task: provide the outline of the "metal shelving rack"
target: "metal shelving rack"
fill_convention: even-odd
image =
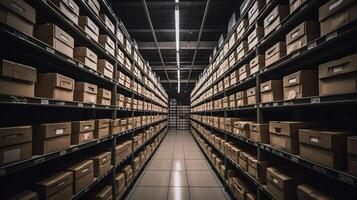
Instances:
[[[247,52],[243,58],[239,60],[219,77],[211,83],[207,80],[217,71],[219,67],[237,47],[239,43],[247,38],[255,26],[262,26],[264,19],[274,8],[279,3],[286,4],[286,1],[275,0],[271,0],[263,7],[256,20],[247,27],[245,33],[235,43],[211,71],[205,70],[203,75],[197,83],[191,94],[191,109],[203,104],[231,95],[239,91],[248,89],[255,86],[256,90],[256,104],[238,107],[209,110],[195,111],[191,111],[191,114],[206,116],[235,117],[244,116],[248,115],[253,117],[257,123],[262,123],[268,121],[272,113],[277,111],[282,112],[288,111],[294,113],[294,119],[302,120],[301,110],[306,109],[317,109],[323,117],[325,108],[329,106],[353,106],[357,105],[357,93],[326,96],[315,96],[291,100],[284,100],[267,103],[261,103],[260,96],[260,83],[268,80],[279,79],[283,76],[296,71],[304,69],[315,69],[318,64],[329,61],[329,60],[356,52],[356,41],[353,36],[357,34],[357,30],[356,21],[329,34],[316,39],[304,47],[282,58],[270,66],[260,69],[257,73],[249,75],[246,79],[238,81],[235,85],[225,88],[221,91],[206,98],[202,96],[214,85],[223,80],[233,72],[256,56],[263,54],[270,47],[281,39],[291,30],[305,20],[308,19],[309,13],[317,12],[319,7],[325,3],[325,1],[312,0],[306,1],[296,10],[285,18],[277,28],[258,42],[257,46]],[[300,166],[304,169],[334,180],[349,187],[357,188],[357,178],[345,172],[329,168],[301,158],[297,155],[290,154],[271,147],[270,145],[258,143],[246,138],[241,137],[193,119],[192,121],[197,122],[213,133],[221,136],[220,137],[235,143],[243,143],[256,149],[256,153],[258,160],[263,160],[271,156],[277,157],[294,165]],[[266,185],[258,184],[252,177],[248,177],[256,186],[256,191],[257,199],[276,199],[266,188]],[[224,159],[224,163],[229,163],[239,172],[243,175],[248,175],[239,166],[207,140],[206,141],[212,148],[221,153]],[[240,17],[237,21],[235,26],[230,30],[235,30],[240,22],[247,17],[247,12],[253,5],[255,1],[250,1],[248,8]],[[209,65],[212,65],[218,57],[219,52],[223,51],[224,45],[222,45],[213,56]],[[233,31],[227,34],[226,39],[223,44],[228,43]],[[198,131],[192,127],[193,131]],[[335,55],[337,51],[339,55]]]
[[[74,158],[74,154],[83,153],[91,153],[102,150],[103,144],[107,151],[112,151],[112,163],[116,163],[115,148],[118,142],[127,139],[132,139],[137,133],[160,123],[166,123],[159,133],[145,142],[119,163],[104,175],[95,179],[92,183],[80,192],[74,195],[71,199],[86,199],[93,189],[98,189],[106,180],[112,185],[113,193],[113,199],[122,199],[145,167],[150,158],[148,158],[132,181],[119,198],[115,194],[115,177],[119,168],[133,160],[135,155],[145,146],[155,139],[160,133],[167,134],[167,123],[168,97],[156,77],[152,78],[143,71],[133,57],[132,52],[127,52],[125,47],[118,41],[116,34],[107,29],[104,23],[89,7],[85,0],[74,0],[80,8],[80,13],[91,18],[99,28],[101,33],[108,35],[116,43],[115,56],[120,48],[130,60],[132,64],[138,67],[142,76],[146,76],[153,83],[153,87],[148,86],[131,71],[117,61],[116,57],[112,56],[98,43],[93,40],[77,25],[63,16],[50,0],[40,0],[29,3],[36,8],[39,23],[52,22],[59,26],[74,38],[76,45],[86,46],[96,53],[99,58],[106,58],[114,67],[114,79],[108,78],[72,58],[66,56],[39,40],[35,38],[22,33],[0,22],[0,43],[5,44],[11,44],[10,48],[0,47],[0,52],[3,58],[17,60],[46,71],[51,71],[65,75],[77,80],[93,83],[108,90],[112,91],[112,102],[109,106],[76,102],[60,101],[46,98],[0,95],[0,106],[18,110],[37,109],[45,110],[49,113],[58,112],[81,112],[81,117],[90,119],[103,118],[119,119],[123,117],[149,115],[163,116],[163,119],[101,139],[78,145],[73,145],[69,148],[61,151],[40,155],[35,155],[30,159],[6,165],[0,167],[0,176],[3,181],[8,177],[36,168],[42,168],[51,162],[65,161],[67,159]],[[144,109],[120,108],[116,106],[116,101],[118,92],[163,108],[162,111],[149,111]],[[138,93],[133,90],[120,85],[116,79],[118,71],[124,73],[156,96],[158,100]],[[119,30],[124,33],[126,39],[132,41],[121,21],[117,17],[106,0],[99,0],[102,11],[108,16],[115,26],[115,32]],[[2,121],[1,126],[18,123],[4,117],[0,117]],[[132,47],[132,51],[136,51],[139,57],[144,60],[136,48]]]

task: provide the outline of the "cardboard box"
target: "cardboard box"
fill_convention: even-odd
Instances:
[[[33,152],[36,156],[36,154],[40,154],[40,155],[49,153],[62,150],[70,147],[71,141],[71,139],[72,127],[70,122],[64,122],[62,123],[49,123],[39,124],[34,126],[33,141]]]
[[[113,79],[114,66],[111,63],[104,59],[98,59],[97,68],[98,72],[106,77],[110,79]]]
[[[93,161],[94,173],[94,177],[99,177],[104,175],[112,168],[111,161],[111,153],[109,150],[108,152],[104,152],[95,156],[91,158]]]
[[[51,0],[51,1],[61,12],[61,13],[75,24],[78,25],[79,9],[78,5],[73,1],[75,0]]]
[[[264,143],[268,144],[270,143],[269,136],[269,124],[261,123],[263,124],[255,123],[249,123],[250,137],[252,140],[260,143]]]
[[[248,18],[249,24],[251,24],[255,21],[259,14],[262,10],[265,5],[265,0],[256,0],[255,2],[249,10],[248,13]]]
[[[246,89],[247,101],[247,105],[251,105],[256,104],[256,89],[257,88],[253,87],[251,88],[247,90]]]
[[[357,78],[356,74],[357,70],[357,54],[353,54],[336,60],[319,65],[319,92],[320,96],[329,95],[341,94],[348,93],[353,93],[357,91]]]
[[[299,152],[299,148],[298,133],[299,129],[314,128],[318,127],[320,125],[316,122],[298,121],[270,121],[269,123],[270,141],[271,146],[272,146],[280,150],[288,152],[292,154],[298,154]]]
[[[266,16],[266,17],[264,20],[264,33],[265,37],[269,35],[272,31],[274,31],[289,14],[289,9],[287,5],[279,4]]]
[[[231,152],[230,157],[234,162],[238,164],[239,162],[239,157],[241,150],[237,147],[233,146],[231,149]]]
[[[104,88],[99,88],[98,91],[97,100],[97,104],[106,105],[110,105],[111,103],[111,91],[103,89]]]
[[[326,200],[330,200],[334,199],[330,197],[326,194],[309,185],[305,184],[302,184],[297,186],[297,199],[300,200],[317,200],[321,199]]]
[[[91,103],[96,104],[97,102],[97,86],[89,83],[83,82],[76,82],[75,85],[74,96],[74,100],[77,101],[85,103]]]
[[[275,101],[282,100],[283,98],[283,81],[281,80],[271,80],[260,84],[261,98],[261,103],[265,103]]]
[[[37,69],[21,64],[9,61],[9,60],[1,59],[0,78],[0,93],[8,95],[23,96],[30,97],[34,97],[35,89],[35,83],[37,79]]]
[[[243,18],[242,20],[237,27],[236,32],[237,30],[237,40],[240,40],[243,35],[247,29],[249,23],[247,18]]]
[[[86,0],[87,3],[91,10],[97,15],[99,15],[100,8],[100,4],[99,4],[98,0]]]
[[[247,153],[243,151],[241,151],[239,155],[239,159],[238,163],[241,168],[245,171],[248,171],[248,157],[249,157],[251,156]]]
[[[96,24],[87,16],[80,16],[79,18],[79,22],[78,24],[83,30],[87,35],[89,37],[95,41],[96,42],[98,42],[99,32],[99,30]]]
[[[119,42],[124,46],[124,36],[119,26],[116,31],[116,36]]]
[[[233,33],[229,39],[228,44],[230,50],[234,45],[236,41],[236,32],[233,32]]]
[[[319,17],[321,32],[321,36],[324,36],[356,20],[357,18],[356,12],[355,12],[357,8],[357,4],[356,1],[352,0],[347,0],[341,1],[335,0],[331,0],[329,1],[319,8]]]
[[[35,86],[35,96],[38,97],[50,98],[51,99],[67,101],[73,101],[75,81],[72,79],[68,77],[55,73],[47,73],[43,74],[38,74],[38,80]]]
[[[95,126],[94,120],[89,120],[85,121],[76,121],[72,122],[72,127],[71,142],[72,146],[74,144],[80,144],[88,142],[92,140],[93,140],[93,133]]]
[[[231,67],[235,64],[237,60],[236,59],[236,52],[234,51],[229,55],[228,59],[228,63],[229,67]]]
[[[298,99],[300,98],[314,96],[318,95],[317,73],[316,71],[308,70],[302,70],[286,76],[285,75],[283,79],[284,95],[284,100]]]
[[[237,92],[236,95],[236,106],[239,107],[247,105],[247,97],[246,93],[247,95],[246,91],[239,91],[241,92]]]
[[[117,59],[122,66],[126,65],[125,64],[125,57],[123,52],[118,48],[117,49]]]
[[[108,52],[109,52],[110,55],[115,56],[115,44],[113,40],[107,35],[106,34],[102,34],[100,35],[99,36],[99,44]]]
[[[348,155],[347,168],[348,173],[353,174],[351,175],[357,176],[357,141],[357,137],[355,136],[351,137],[349,137],[347,143],[347,151]]]
[[[314,20],[309,20],[311,21],[305,21],[292,30],[286,35],[287,55],[305,46],[311,42],[315,39],[319,37],[320,33],[319,34],[319,29],[318,22]]]
[[[236,107],[236,96],[237,95],[233,94],[229,96],[229,107],[232,108]]]
[[[98,58],[96,54],[88,48],[86,47],[75,47],[74,52],[74,58],[85,65],[86,66],[95,71],[97,71],[97,60]]]
[[[249,51],[255,47],[256,47],[258,43],[264,36],[264,32],[263,27],[257,26],[255,28],[248,36],[247,43],[248,41],[248,51]]]
[[[112,192],[112,186],[108,185],[107,185],[96,194],[94,199],[97,200],[108,200],[113,199]]]
[[[106,14],[102,13],[100,13],[100,17],[104,23],[107,28],[113,33],[115,32],[115,28],[112,22],[107,16]]]
[[[131,166],[132,165],[127,165],[120,171],[123,172],[125,175],[125,180],[127,186],[132,180],[133,176],[133,170]]]
[[[52,47],[56,50],[65,55],[69,57],[73,58],[74,40],[70,35],[54,24],[52,23],[48,23],[46,24],[41,24],[36,26],[34,36],[35,34],[35,37]]]
[[[115,135],[120,133],[120,119],[115,119],[117,120],[110,120],[110,133],[111,135]]]
[[[126,187],[125,178],[125,174],[123,173],[118,173],[115,178],[116,196],[119,196],[121,193],[122,195],[122,193]]]
[[[110,127],[109,119],[96,119],[95,122],[95,127],[93,137],[95,139],[101,139],[106,137],[109,136],[109,125]]]
[[[35,23],[36,25],[36,10],[24,1],[22,0],[4,0],[0,1],[0,21],[25,34],[32,36],[33,34],[33,28]]]
[[[248,42],[245,40],[243,40],[238,46],[236,52],[237,52],[236,55],[237,53],[236,57],[236,61],[238,61],[242,59],[246,54],[248,50]]]
[[[228,76],[224,78],[224,88],[229,88],[230,86],[230,76]]]
[[[131,40],[125,39],[125,50],[131,55],[133,53],[132,50],[132,45],[130,41]]]
[[[255,194],[251,193],[246,193],[246,200],[256,200],[256,198]]]
[[[334,131],[327,131],[308,129],[300,129],[299,132],[300,155],[301,157],[331,168],[338,169],[346,169],[346,160],[347,138],[349,134],[348,132]]]
[[[249,75],[250,77],[250,71],[249,64],[244,64],[243,66],[239,68],[239,80],[242,81],[248,77]]]
[[[266,183],[266,169],[269,165],[267,161],[259,161],[256,157],[250,156],[252,157],[248,157],[248,173],[256,180],[260,183],[262,184]]]
[[[291,13],[293,13],[298,8],[306,2],[306,0],[290,0],[289,3],[290,14]]]
[[[258,72],[260,68],[261,69],[265,67],[265,55],[257,55],[256,57],[252,59],[249,63],[250,69],[250,74],[254,74]]]
[[[11,197],[9,200],[38,200],[39,198],[38,194],[35,192],[30,190],[26,190],[26,191],[21,192]]]
[[[278,169],[273,167],[269,167],[268,169],[267,167],[267,173],[266,177],[267,181],[267,187],[268,191],[272,193],[277,199],[295,199],[296,197],[296,188],[299,181],[297,180],[296,176],[291,175],[295,172],[291,172],[288,174],[283,170]]]
[[[88,185],[92,183],[94,178],[93,161],[94,160],[86,160],[84,161],[79,163],[69,168],[68,171],[71,171],[73,174],[73,178],[74,182],[73,187],[74,185],[74,193],[78,193],[88,186]]]
[[[8,127],[0,128],[0,136],[1,140],[0,147],[0,166],[28,159],[32,157],[32,126],[18,126],[16,127]]]
[[[286,55],[286,49],[285,42],[278,42],[270,48],[265,52],[265,66],[268,66],[276,62]]]
[[[73,172],[69,171],[63,171],[37,183],[36,187],[40,197],[40,199],[70,199],[72,196],[74,191],[73,190],[73,183],[74,181]]]
[[[237,70],[233,71],[230,75],[230,85],[232,86],[236,84],[239,80],[239,70]]]

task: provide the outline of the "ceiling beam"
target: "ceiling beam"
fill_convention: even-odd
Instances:
[[[152,66],[151,64],[151,69],[154,71],[161,71],[165,69],[161,66],[156,65]],[[205,65],[194,65],[192,68],[192,70],[205,70],[203,69],[207,66]],[[166,70],[177,70],[177,66],[175,65],[166,65]],[[191,69],[191,65],[181,65],[180,68],[180,70],[189,70]]]
[[[128,29],[129,32],[134,33],[151,33],[151,29]],[[158,33],[175,33],[175,29],[155,29],[155,32]],[[225,29],[203,29],[202,32],[218,32],[220,33],[225,31]],[[201,30],[199,29],[180,29],[181,34],[182,33],[191,32],[198,32]]]
[[[193,79],[189,80],[185,79],[186,80],[180,80],[181,83],[194,83],[198,80],[191,80]],[[177,83],[179,81],[175,80],[170,80],[170,83]],[[159,81],[162,83],[169,83],[167,80],[163,80]]]
[[[154,2],[146,2],[148,7],[156,7],[161,8],[166,7],[170,7],[174,8],[177,3],[181,8],[189,7],[187,8],[198,7],[205,7],[206,3],[206,1],[187,1],[176,3],[174,2],[176,1],[156,1]],[[132,6],[141,6],[140,2],[134,2],[131,0],[127,1],[112,1],[112,5],[113,7]],[[233,1],[231,0],[218,0],[220,1],[215,1],[211,3],[214,5],[232,5],[237,4]]]
[[[197,48],[198,42],[195,41],[191,41],[187,42],[184,41],[180,42],[180,49],[193,50],[194,50]],[[157,50],[156,43],[154,42],[138,42],[139,49],[144,50]],[[217,42],[215,41],[201,41],[199,44],[199,48],[197,49],[204,49],[208,50],[213,49],[216,45],[217,47]],[[158,45],[159,49],[163,50],[167,49],[166,50],[176,49],[176,45],[175,42],[158,42]]]

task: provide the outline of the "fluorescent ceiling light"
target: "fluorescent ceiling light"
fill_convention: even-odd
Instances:
[[[176,48],[176,53],[177,69],[178,87],[178,93],[180,93],[180,57],[179,53],[180,47],[180,41],[179,28],[180,30],[179,21],[179,7],[177,4],[175,7],[175,30]],[[175,0],[175,3],[179,3],[179,0]]]
[[[178,85],[178,93],[180,93],[180,69],[177,69]]]

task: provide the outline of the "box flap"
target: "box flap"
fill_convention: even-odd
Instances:
[[[3,59],[2,58],[1,75],[3,76],[19,80],[24,81],[32,82],[36,82],[37,78],[37,71],[35,68],[31,67],[21,64],[7,60]]]
[[[61,172],[46,179],[36,184],[39,186],[39,190],[43,192],[44,193],[46,197],[48,197],[56,193],[69,185],[71,185],[73,182],[73,173],[68,171],[64,171],[66,172]]]
[[[0,128],[0,147],[2,147],[19,144],[29,142],[33,141],[32,140],[32,127],[30,126],[17,126],[15,127],[8,127]]]
[[[103,34],[99,35],[99,43],[102,44],[107,44],[112,48],[114,49],[115,48],[115,44],[111,38],[107,35],[106,34]]]
[[[349,134],[348,132],[334,131],[326,131],[310,129],[299,129],[299,143],[306,144],[310,145],[327,149],[337,150],[341,150],[341,148],[345,148],[346,146],[347,137]]]
[[[53,76],[54,76],[55,84],[56,87],[72,91],[74,90],[75,81],[72,79],[68,77],[64,76],[60,74],[54,73],[50,74]]]
[[[104,68],[111,72],[113,72],[114,67],[113,66],[111,63],[104,59],[98,59],[97,67],[100,68]],[[120,73],[119,76],[123,75],[125,74]]]
[[[267,26],[268,27],[279,15],[279,9],[280,5],[277,5],[264,20],[264,26],[265,30]]]
[[[93,173],[93,160],[87,160],[73,166],[68,169],[69,171],[73,171],[75,180],[76,179],[78,179],[90,173]]]
[[[319,79],[322,79],[336,76],[353,72],[357,71],[357,54],[353,54],[348,56],[332,61],[319,65]]]
[[[247,95],[247,97],[254,96],[256,93],[256,88],[254,87],[251,88],[246,91]]]
[[[267,50],[266,50],[265,54],[265,58],[266,60],[270,58],[281,51],[286,48],[285,43],[286,42],[279,42],[277,43]]]
[[[86,57],[95,63],[97,63],[98,58],[96,54],[88,48],[86,47],[75,47],[74,52],[74,57]]]
[[[63,136],[66,135],[71,134],[72,130],[71,123],[69,122],[64,122],[62,123],[52,123],[40,124],[39,127],[40,128],[39,130],[35,129],[36,131],[40,131],[43,135],[41,136],[45,138],[43,139],[49,139],[55,137]]]
[[[57,39],[68,46],[72,48],[74,48],[74,39],[70,35],[54,24],[52,23],[48,23],[44,24],[36,25],[35,31],[34,35],[39,38],[48,37],[52,38],[53,37]]]
[[[99,30],[97,25],[87,16],[79,16],[79,25],[84,25],[88,27],[90,29],[97,35],[99,35]]]
[[[252,68],[259,64],[263,65],[260,67],[263,67],[265,63],[265,55],[259,55],[257,56],[251,60],[249,64],[250,68]]]
[[[98,90],[97,86],[89,83],[83,82],[75,82],[75,91],[82,91],[87,92],[93,94],[97,94],[97,90]]]
[[[268,181],[276,186],[282,190],[284,189],[284,184],[285,186],[286,182],[292,182],[293,180],[293,178],[281,172],[277,169],[272,167],[268,167],[270,168],[267,168],[267,179]]]
[[[98,91],[98,97],[107,99],[111,99],[111,91],[101,88],[99,88]]]
[[[73,121],[72,123],[72,127],[73,133],[78,133],[82,132],[93,131],[95,127],[94,124],[94,120],[88,120],[86,121]]]
[[[0,2],[0,6],[2,6],[6,8],[20,16],[33,24],[37,23],[36,22],[36,10],[31,6],[29,4],[22,0],[1,0]]]
[[[355,0],[331,0],[329,1],[319,8],[319,21],[322,21],[331,16],[337,12],[343,9],[356,2]]]
[[[95,125],[96,129],[100,128],[104,128],[109,127],[109,119],[96,119],[95,121]]]

